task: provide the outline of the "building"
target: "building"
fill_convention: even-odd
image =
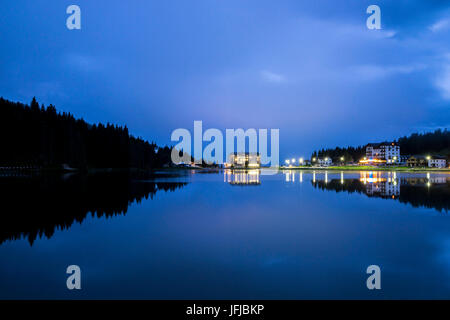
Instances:
[[[440,156],[434,156],[426,158],[428,159],[428,167],[433,168],[445,168],[447,163],[446,157]]]
[[[426,167],[428,164],[428,162],[425,156],[417,155],[413,155],[407,159],[407,166],[410,167]]]
[[[332,162],[331,158],[327,157],[325,158],[319,158],[318,161],[319,166],[322,166],[326,167],[331,165],[332,163]]]
[[[366,159],[363,159],[368,163],[372,162],[374,163],[378,163],[382,162],[388,164],[396,164],[400,163],[400,146],[394,142],[385,142],[383,143],[371,143],[366,146]]]
[[[232,168],[259,168],[261,163],[259,153],[255,153],[244,152],[240,153],[233,153],[229,155],[229,159],[228,166]]]
[[[400,163],[398,164],[406,166],[407,164],[407,160],[412,156],[408,155],[400,155]]]

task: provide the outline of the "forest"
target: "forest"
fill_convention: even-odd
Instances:
[[[401,155],[441,155],[449,158],[450,154],[450,131],[439,129],[433,132],[423,133],[414,133],[408,136],[402,137],[395,141],[399,144]],[[330,157],[335,162],[339,162],[341,157],[344,157],[345,162],[354,162],[358,161],[365,156],[365,146],[361,146],[357,147],[349,147],[343,148],[337,147],[333,149],[323,149],[314,151],[311,157]]]
[[[111,124],[90,124],[81,119],[77,119],[70,113],[59,113],[53,105],[46,106],[40,105],[34,97],[29,105],[17,102],[13,102],[0,98],[0,167],[45,168],[58,168],[67,167],[80,169],[103,168],[128,168],[151,169],[163,167],[171,163],[171,147],[160,147],[141,138],[135,137],[129,133],[128,128]]]

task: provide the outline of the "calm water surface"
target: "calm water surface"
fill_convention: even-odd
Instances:
[[[447,211],[450,207],[450,175],[364,172],[347,173],[335,172],[285,172],[270,176],[260,175],[258,171],[249,172],[187,173],[179,175],[163,175],[146,179],[120,175],[78,176],[0,177],[0,198],[2,206],[0,229],[0,298],[81,298],[220,299],[385,298],[450,298],[450,218]],[[66,287],[66,267],[73,264],[80,265],[82,272],[82,291],[69,291]],[[366,287],[366,268],[373,264],[381,266],[381,291],[369,291]]]

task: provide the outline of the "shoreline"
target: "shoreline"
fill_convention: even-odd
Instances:
[[[300,167],[280,167],[280,170],[308,170],[331,171],[386,171],[409,172],[416,173],[425,172],[446,173],[450,173],[450,168],[430,168],[422,167],[418,168],[402,167],[375,167],[363,166],[343,167],[339,166],[321,167],[305,167],[307,166]]]
[[[381,167],[359,166],[337,166],[321,167],[301,166],[289,167],[281,166],[279,167],[240,168],[212,168],[190,167],[168,167],[148,169],[128,168],[92,168],[88,169],[62,168],[6,168],[4,167],[0,168],[0,173],[24,172],[33,173],[55,173],[59,174],[76,173],[94,174],[97,173],[121,173],[125,172],[140,173],[174,172],[179,171],[188,171],[219,172],[225,170],[239,171],[258,170],[293,171],[346,171],[350,172],[365,171],[392,171],[418,173],[423,172],[446,173],[450,173],[450,168],[432,168],[422,167],[418,168],[402,167]]]

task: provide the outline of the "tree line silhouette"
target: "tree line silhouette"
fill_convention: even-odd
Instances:
[[[311,157],[314,158],[323,158],[327,157],[331,159],[335,163],[339,163],[341,158],[344,157],[344,162],[356,162],[360,160],[365,154],[365,146],[361,146],[357,147],[351,147],[343,148],[337,147],[333,149],[323,149],[316,151],[314,151]]]
[[[437,154],[449,157],[450,153],[450,131],[438,129],[433,132],[425,133],[414,133],[407,137],[399,138],[397,142],[399,143],[402,153],[411,155],[418,154],[432,154],[430,155]]]
[[[0,179],[0,201],[2,205],[2,215],[0,219],[0,244],[8,240],[27,239],[31,246],[37,238],[51,238],[56,230],[67,230],[76,222],[81,223],[89,216],[106,219],[118,215],[126,215],[129,206],[133,203],[139,203],[144,199],[152,199],[158,191],[174,191],[187,185],[183,182],[167,182],[154,180],[164,178],[164,175],[148,176],[133,172],[120,172],[112,174],[102,173],[91,174],[71,173],[64,175],[56,174],[41,174],[30,176],[5,176]]]
[[[396,141],[400,147],[401,155],[441,155],[450,158],[450,131],[439,129],[433,132],[423,133],[414,133],[409,136],[405,136],[400,138]],[[313,152],[312,157],[320,157],[318,158],[328,157],[332,159],[334,163],[339,163],[342,156],[344,156],[346,162],[356,162],[365,156],[365,146],[360,146],[358,147],[353,147],[339,148],[341,147],[317,150]]]
[[[416,208],[422,207],[427,208],[434,209],[438,211],[447,213],[450,209],[450,183],[433,185],[430,187],[425,184],[425,180],[420,184],[410,184],[408,179],[402,179],[400,186],[400,196],[393,198],[389,195],[384,196],[380,194],[368,194],[367,191],[366,185],[358,179],[346,179],[342,181],[339,179],[331,179],[330,181],[316,180],[315,182],[311,182],[314,187],[323,190],[333,190],[338,193],[341,192],[364,194],[369,197],[374,197],[398,201],[404,204],[409,204]]]
[[[46,107],[38,103],[35,98],[27,105],[17,102],[13,102],[0,98],[0,167],[60,167],[64,165],[74,168],[84,169],[95,168],[130,168],[149,169],[162,167],[171,163],[171,147],[160,148],[155,144],[130,135],[128,128],[110,124],[90,124],[81,119],[75,119],[71,113],[59,113],[53,105]]]

